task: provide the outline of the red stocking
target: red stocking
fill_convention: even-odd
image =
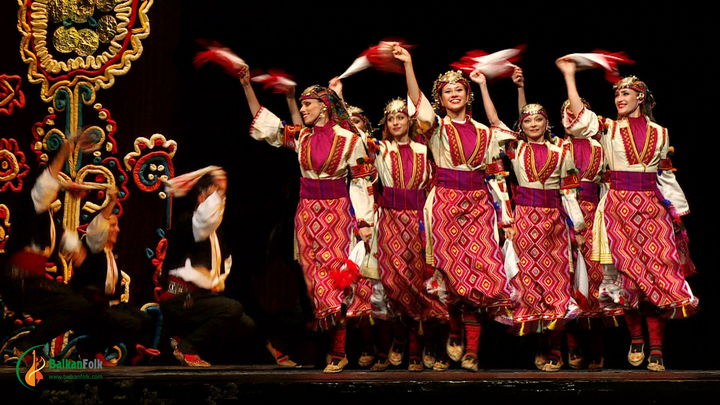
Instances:
[[[462,328],[462,316],[459,312],[455,311],[450,311],[449,318],[449,324],[450,328],[449,333],[450,338],[454,338],[458,339],[460,337]]]
[[[410,358],[421,358],[422,354],[422,344],[419,338],[417,323],[415,321],[414,324],[409,330],[409,354]]]
[[[550,345],[550,349],[549,358],[560,359],[561,355],[562,355],[561,351],[562,337],[562,331],[551,330],[547,332],[549,335]]]
[[[407,333],[405,326],[400,320],[396,320],[392,325],[393,325],[394,335],[395,340],[400,343],[404,343],[406,341],[406,337]]]
[[[631,345],[641,346],[644,343],[642,325],[642,315],[636,312],[632,312],[628,311],[625,314],[626,323],[628,327],[630,333],[631,341]]]
[[[571,354],[580,354],[580,346],[579,339],[578,335],[576,331],[566,331],[566,336],[568,351]]]
[[[379,356],[387,358],[390,349],[391,343],[391,339],[393,335],[392,328],[388,321],[378,321],[377,323],[378,327],[380,340],[378,350],[378,354]]]
[[[333,341],[333,350],[334,354],[340,357],[345,357],[346,334],[347,330],[346,325],[344,322],[339,325],[336,328]]]
[[[372,352],[374,345],[374,336],[372,326],[369,322],[364,322],[360,325],[360,329],[363,337],[363,346],[365,351]]]
[[[478,314],[474,312],[464,312],[462,316],[464,328],[465,328],[466,349],[466,353],[474,354],[477,355],[479,348],[479,344],[481,332],[481,326]]]
[[[646,322],[648,327],[650,348],[650,355],[657,354],[662,355],[662,346],[666,320],[658,316],[646,316]]]

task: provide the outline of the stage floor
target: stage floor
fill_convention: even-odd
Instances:
[[[442,405],[448,402],[476,403],[501,400],[503,404],[531,401],[586,404],[620,402],[629,404],[666,403],[720,404],[720,371],[672,371],[654,373],[643,370],[607,370],[597,373],[570,370],[552,373],[529,370],[487,370],[474,373],[455,369],[440,373],[427,370],[418,374],[399,369],[378,373],[350,369],[338,374],[326,374],[315,368],[279,369],[273,366],[215,366],[208,368],[188,368],[172,366],[152,367],[120,367],[99,370],[45,370],[44,379],[38,382],[34,392],[21,384],[14,367],[0,367],[0,388],[5,398],[33,398],[33,403],[72,403],[219,404],[236,402],[273,404],[278,402],[319,403],[361,403],[373,405],[371,401],[399,400],[403,403],[430,403]],[[19,374],[24,378],[25,370],[21,368]]]

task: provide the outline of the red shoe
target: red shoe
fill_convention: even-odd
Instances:
[[[212,365],[206,361],[201,359],[199,355],[195,354],[186,354],[180,351],[177,347],[179,343],[180,339],[177,337],[172,337],[171,340],[171,347],[173,350],[173,355],[181,364],[185,366],[196,367],[209,367]]]
[[[288,355],[283,354],[279,351],[274,348],[270,342],[268,342],[266,347],[271,354],[275,360],[277,365],[281,367],[288,368],[292,368],[297,367],[297,363],[291,360]]]
[[[199,355],[185,354],[177,349],[173,353],[174,357],[180,361],[182,365],[186,366],[195,367],[209,367],[212,365],[206,361],[202,360]]]
[[[33,366],[33,357],[31,356],[26,356],[22,358],[22,362],[25,367],[29,368]],[[14,348],[13,349],[13,354],[18,360],[23,356],[23,352],[19,349],[16,347]]]

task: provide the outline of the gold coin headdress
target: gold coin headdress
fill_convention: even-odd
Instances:
[[[655,99],[646,84],[635,76],[631,75],[623,78],[616,82],[613,86],[615,92],[625,88],[638,92],[638,99],[641,105],[641,110],[642,114],[648,116],[651,121],[656,122],[652,114],[652,110],[656,105]]]
[[[468,94],[468,112],[470,109],[471,104],[474,99],[474,95],[471,91],[470,83],[460,70],[452,70],[440,75],[434,83],[432,92],[433,100],[433,107],[436,111],[440,109],[440,94],[445,85],[459,83],[464,86]]]

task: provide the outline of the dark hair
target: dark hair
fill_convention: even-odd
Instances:
[[[192,188],[188,193],[189,201],[196,205],[198,198],[202,193],[213,185],[213,176],[209,173],[202,176]]]

